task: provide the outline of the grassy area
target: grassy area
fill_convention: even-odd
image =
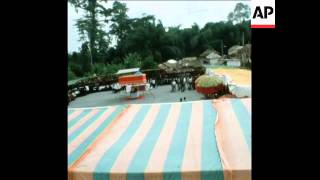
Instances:
[[[234,83],[235,82],[236,84],[245,85],[251,85],[251,70],[247,69],[236,68],[226,67],[217,67],[213,68],[214,72],[219,74],[223,74],[227,75],[231,77]]]

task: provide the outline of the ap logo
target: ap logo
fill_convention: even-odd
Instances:
[[[275,28],[275,0],[251,0],[251,28]]]

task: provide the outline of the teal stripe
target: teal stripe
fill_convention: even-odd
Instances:
[[[201,167],[201,179],[204,180],[222,180],[224,179],[223,172],[223,168],[221,162],[220,156],[218,151],[215,133],[215,121],[217,117],[217,113],[212,104],[211,101],[204,101],[203,104],[203,120],[202,141],[202,146]]]
[[[74,110],[68,110],[68,117],[76,111]]]
[[[81,126],[68,136],[68,144],[69,144],[85,130],[94,122],[99,119],[100,116],[105,112],[106,112],[107,109],[99,109],[99,111],[95,114],[87,121],[83,124]]]
[[[127,180],[135,180],[139,179],[143,180],[144,178],[144,172],[154,147],[161,133],[161,131],[168,117],[171,105],[169,104],[163,104],[165,105],[161,105],[160,109],[156,117],[156,118],[143,141],[139,147],[139,148],[135,154],[133,159],[130,164],[128,168]]]
[[[164,179],[167,180],[171,179],[180,180],[181,178],[181,168],[184,155],[185,148],[188,132],[191,116],[192,107],[192,103],[183,103],[180,105],[182,105],[178,120],[174,134],[171,142],[170,147],[164,167]]]
[[[84,142],[79,145],[68,157],[68,166],[69,166],[80,157],[95,140],[98,135],[101,134],[104,129],[126,108],[126,106],[118,106],[114,112],[105,120],[104,121],[93,133],[84,140]]]
[[[247,109],[244,105],[240,99],[235,99],[231,101],[232,106],[235,113],[240,124],[240,125],[245,137],[245,139],[249,147],[250,153],[251,151],[251,118],[250,114]]]
[[[85,109],[87,110],[83,110],[79,115],[69,122],[68,123],[68,129],[72,127],[74,125],[84,117],[92,111],[92,109]]]
[[[126,130],[121,136],[104,154],[100,160],[95,168],[93,176],[93,180],[108,180],[110,179],[109,174],[109,172],[113,166],[114,163],[118,156],[121,151],[130,140],[140,126],[149,110],[151,106],[152,105],[142,105],[142,106],[138,113],[137,113],[132,121]]]

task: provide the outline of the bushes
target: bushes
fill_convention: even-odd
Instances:
[[[120,64],[108,64],[110,65],[106,65],[106,70],[105,74],[113,74],[117,72],[118,70],[123,68],[124,67]]]
[[[148,56],[143,62],[141,66],[142,71],[143,70],[148,69],[152,69],[157,68],[157,63],[154,61],[152,56]]]
[[[205,88],[210,87],[215,87],[221,85],[219,84],[223,84],[223,82],[219,77],[213,76],[212,76],[205,75],[201,76],[195,80],[195,82],[197,86]]]
[[[78,77],[82,77],[84,74],[82,70],[80,65],[74,63],[70,63],[70,70]]]
[[[77,77],[73,71],[69,68],[68,69],[68,80],[73,80],[77,78]]]
[[[251,63],[250,62],[246,62],[245,64],[244,62],[242,66],[247,69],[250,69],[251,71]]]
[[[152,69],[157,68],[157,64],[154,60],[152,56],[149,56],[143,60],[139,54],[135,53],[129,53],[124,59],[124,64],[108,64],[106,65],[102,63],[97,63],[93,65],[90,72],[85,74],[87,76],[92,76],[93,74],[100,75],[108,75],[116,73],[119,69],[128,68],[134,68],[141,67],[142,70],[148,69]]]
[[[93,65],[91,69],[91,74],[101,75],[105,74],[105,73],[107,70],[106,66],[104,65],[106,64],[101,63],[97,63]]]
[[[217,98],[224,95],[229,93],[229,91],[228,86],[224,85],[222,80],[218,77],[214,76],[202,75],[195,80],[196,88],[197,92],[204,94],[206,98]]]
[[[142,59],[140,55],[136,53],[129,53],[124,59],[124,68],[133,68],[140,67]]]
[[[118,70],[122,68],[122,65],[118,64],[108,64],[106,65],[102,63],[97,63],[93,65],[91,70],[90,73],[87,74],[87,76],[92,76],[93,74],[100,75],[108,75],[116,73]]]

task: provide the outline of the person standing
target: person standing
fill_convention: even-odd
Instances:
[[[176,83],[174,79],[171,84],[172,88],[172,90],[170,91],[175,92],[176,90]]]
[[[182,92],[184,92],[186,88],[186,77],[183,77],[182,82]]]
[[[191,75],[188,79],[188,85],[189,87],[188,86],[189,90],[192,90],[192,78]]]
[[[155,79],[152,79],[153,88],[157,87],[156,86],[156,82]]]

